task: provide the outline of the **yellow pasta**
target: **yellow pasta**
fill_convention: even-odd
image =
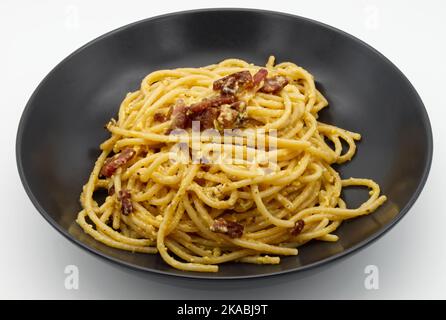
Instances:
[[[135,252],[159,254],[172,267],[186,271],[217,272],[221,263],[231,262],[262,264],[280,264],[280,256],[297,256],[299,246],[311,240],[338,241],[338,236],[333,234],[343,221],[373,212],[386,200],[378,185],[370,179],[356,178],[342,179],[331,164],[341,164],[352,159],[356,151],[355,141],[361,139],[360,134],[318,121],[318,112],[329,104],[317,89],[312,74],[291,62],[276,64],[274,57],[270,57],[264,68],[238,59],[229,59],[202,68],[182,68],[152,72],[142,81],[140,89],[127,95],[119,108],[118,116],[106,125],[112,136],[100,145],[101,152],[80,197],[82,207],[76,222],[92,237],[108,246]],[[359,186],[369,188],[369,199],[356,208],[348,208],[341,196],[342,187]],[[108,192],[104,202],[99,204],[95,196],[101,189]]]

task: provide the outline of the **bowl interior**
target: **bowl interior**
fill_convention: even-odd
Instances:
[[[32,96],[23,115],[17,139],[18,166],[25,188],[39,211],[63,234],[90,250],[115,261],[141,269],[184,276],[222,278],[259,276],[306,268],[343,255],[367,243],[381,234],[404,214],[415,200],[423,185],[430,166],[432,147],[430,125],[424,108],[416,92],[407,80],[388,60],[360,41],[338,30],[303,18],[271,12],[247,10],[208,10],[173,14],[143,21],[119,29],[91,42],[67,58],[48,75]],[[341,238],[337,243],[312,242],[302,247],[298,256],[283,258],[281,265],[265,266],[237,264],[222,265],[220,273],[208,275],[182,272],[171,268],[157,255],[135,254],[107,247],[97,242],[84,233],[74,222],[80,207],[78,200],[82,185],[86,182],[98,153],[98,146],[108,135],[102,126],[115,114],[126,93],[138,89],[141,81],[145,75],[157,69],[206,65],[231,57],[240,58],[262,66],[270,54],[276,55],[276,61],[292,61],[310,71],[315,77],[318,87],[328,99],[329,107],[321,112],[321,120],[362,134],[363,138],[352,161],[337,168],[343,177],[367,177],[377,181],[388,198],[384,206],[371,215],[345,222],[336,232]],[[367,190],[349,189],[343,193],[349,207],[355,207],[367,197]]]

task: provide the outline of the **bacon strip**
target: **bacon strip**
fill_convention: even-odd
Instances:
[[[294,236],[296,236],[301,233],[305,225],[303,220],[300,220],[296,221],[295,225],[291,230],[291,234]]]
[[[210,107],[199,113],[193,114],[190,117],[191,121],[198,121],[200,124],[200,130],[204,130],[214,128],[214,121],[218,118],[220,111],[217,107]]]
[[[165,114],[158,112],[154,114],[154,121],[159,122],[164,122],[169,119],[168,118]]]
[[[188,126],[188,122],[187,111],[188,110],[182,99],[179,99],[174,107],[173,106],[172,117],[171,115],[172,121],[170,127],[169,132],[175,129],[184,129]]]
[[[264,84],[260,90],[261,91],[265,93],[276,93],[283,89],[288,83],[288,79],[283,76],[274,76],[276,77],[267,78],[264,80]]]
[[[210,230],[214,232],[226,234],[230,237],[233,238],[240,238],[243,234],[244,226],[236,222],[228,221],[222,218],[217,218],[219,219],[215,220],[213,224],[211,225]]]
[[[253,77],[253,86],[255,87],[259,85],[262,81],[264,81],[267,76],[268,72],[267,69],[261,68]]]
[[[122,214],[127,216],[128,215],[133,212],[133,206],[131,200],[131,195],[129,191],[125,189],[123,189],[119,191],[118,195],[118,199],[121,203],[121,210]]]
[[[225,105],[221,108],[220,114],[218,116],[217,121],[221,126],[224,130],[225,129],[233,128],[235,124],[238,120],[240,112],[238,109],[232,108],[232,105]],[[237,102],[233,104],[237,104],[238,107],[238,102]]]
[[[242,71],[234,73],[217,80],[213,84],[213,90],[222,92],[222,94],[233,95],[237,94],[238,91],[244,87],[252,85],[253,80],[250,72],[246,70],[247,71]]]
[[[201,112],[208,108],[213,107],[218,107],[225,104],[230,104],[236,101],[237,100],[235,96],[231,95],[220,95],[209,98],[206,98],[199,102],[191,105],[188,109],[188,113],[192,114],[196,114]]]
[[[231,95],[220,95],[209,98],[206,98],[201,101],[188,106],[186,106],[182,100],[179,99],[173,110],[172,116],[172,120],[169,132],[175,129],[183,129],[190,128],[192,124],[192,121],[199,121],[201,130],[209,129],[214,127],[214,122],[220,114],[220,106],[233,103],[236,101],[236,97]]]
[[[111,177],[119,167],[121,167],[127,163],[136,153],[135,149],[130,148],[126,148],[119,153],[110,158],[107,159],[104,164],[101,170],[101,174],[106,177]]]

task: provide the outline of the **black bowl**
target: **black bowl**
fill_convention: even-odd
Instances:
[[[102,36],[79,49],[54,68],[38,87],[28,102],[19,125],[16,150],[18,169],[24,186],[33,203],[47,221],[67,238],[90,252],[114,262],[141,270],[186,277],[222,279],[257,277],[307,269],[331,261],[354,251],[377,239],[405,215],[420,193],[428,175],[432,156],[432,134],[427,113],[416,91],[402,73],[387,59],[365,43],[335,28],[300,17],[268,11],[237,9],[216,9],[183,12],[160,16],[128,25]],[[343,177],[365,177],[375,179],[389,200],[373,214],[345,222],[336,233],[341,237],[337,243],[312,242],[302,247],[298,256],[283,258],[281,265],[265,266],[238,264],[225,264],[217,274],[202,274],[178,271],[168,266],[159,256],[127,252],[107,247],[84,234],[74,221],[80,206],[78,200],[82,185],[86,182],[98,153],[98,146],[108,135],[103,126],[117,111],[120,103],[127,92],[137,90],[145,74],[158,69],[191,66],[203,66],[231,57],[241,58],[262,66],[270,54],[275,54],[277,61],[292,61],[309,70],[315,77],[318,87],[328,99],[330,106],[320,113],[322,120],[362,134],[363,139],[352,162],[338,167]],[[364,190],[348,189],[344,195],[349,206],[356,206],[368,196]]]

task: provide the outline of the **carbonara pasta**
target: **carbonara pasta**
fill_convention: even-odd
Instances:
[[[386,200],[377,183],[369,179],[357,178],[343,179],[331,166],[351,160],[356,150],[355,142],[361,138],[360,134],[318,121],[318,112],[329,104],[317,89],[312,74],[293,63],[286,62],[275,65],[274,57],[270,57],[264,68],[238,59],[230,59],[205,67],[155,71],[145,77],[139,90],[128,94],[120,105],[118,116],[106,125],[112,136],[100,145],[101,152],[80,197],[82,208],[76,221],[88,235],[109,246],[134,252],[159,253],[166,263],[177,269],[202,272],[217,272],[219,264],[230,261],[259,264],[279,264],[281,256],[294,256],[298,254],[298,247],[311,240],[338,241],[338,236],[334,233],[344,220],[371,213]],[[341,197],[342,188],[357,186],[369,188],[369,199],[356,208],[349,208]],[[102,203],[95,197],[102,189],[108,193]]]

